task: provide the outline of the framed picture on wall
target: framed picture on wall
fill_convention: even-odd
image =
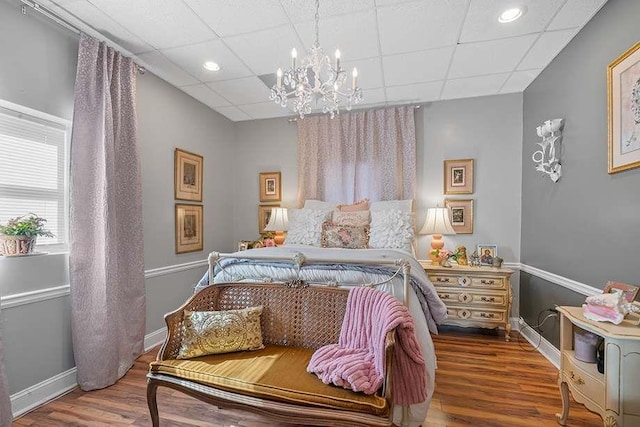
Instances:
[[[474,174],[473,170],[474,166],[474,159],[461,159],[457,160],[444,160],[444,194],[473,194],[473,184]]]
[[[451,217],[450,215],[451,224],[457,234],[473,234],[473,199],[445,199],[444,201],[445,207],[449,207]]]
[[[175,199],[180,200],[203,202],[202,201],[203,165],[203,157],[199,155],[176,148],[174,154],[174,175]]]
[[[265,234],[265,228],[269,221],[271,214],[273,208],[280,207],[279,203],[275,205],[259,205],[258,210],[258,225],[260,234]]]
[[[493,262],[494,257],[498,256],[497,251],[497,245],[491,244],[477,244],[477,252],[480,257],[480,265],[486,265],[491,266]]]
[[[618,282],[608,282],[605,287],[603,293],[619,293],[623,294],[627,302],[631,302],[635,300],[636,296],[638,295],[639,287]]]
[[[204,246],[203,241],[203,205],[179,204],[175,204],[175,248],[177,254],[189,252],[202,251]]]
[[[608,173],[610,174],[638,167],[640,166],[640,41],[610,63],[607,69],[608,115]]]
[[[260,196],[260,202],[276,202],[281,201],[281,172],[265,172],[259,174]]]

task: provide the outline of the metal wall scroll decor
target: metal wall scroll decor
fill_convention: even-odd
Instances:
[[[562,148],[561,144],[564,120],[559,118],[545,121],[544,123],[536,128],[537,134],[543,141],[536,143],[542,148],[532,154],[532,159],[536,166],[536,170],[548,175],[553,182],[557,182],[560,178],[562,174],[562,169],[560,157]]]

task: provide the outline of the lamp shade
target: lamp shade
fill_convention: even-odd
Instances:
[[[271,213],[268,224],[264,228],[265,231],[284,231],[288,230],[288,217],[287,208],[272,208]]]
[[[451,224],[450,219],[450,213],[448,208],[444,207],[431,207],[433,208],[428,208],[426,220],[419,234],[440,235],[456,234],[456,233]]]

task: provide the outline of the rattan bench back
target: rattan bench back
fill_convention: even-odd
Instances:
[[[169,337],[159,355],[160,360],[176,358],[182,338],[182,310],[199,311],[215,311],[235,309],[263,305],[261,321],[263,340],[264,344],[283,345],[315,349],[327,344],[337,343],[345,312],[349,290],[341,288],[313,286],[302,288],[292,288],[283,284],[224,283],[206,287],[195,294],[178,310],[165,316],[169,332]]]

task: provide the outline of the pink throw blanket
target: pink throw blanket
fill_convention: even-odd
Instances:
[[[422,402],[426,399],[426,367],[419,343],[416,339],[413,320],[407,308],[397,298],[376,289],[367,287],[357,287],[350,290],[344,319],[338,344],[327,345],[317,350],[313,355],[307,368],[307,372],[314,373],[325,383],[370,394],[374,393],[382,386],[385,361],[385,338],[388,331],[396,328],[396,341],[393,364],[393,384],[394,404],[407,405]]]

